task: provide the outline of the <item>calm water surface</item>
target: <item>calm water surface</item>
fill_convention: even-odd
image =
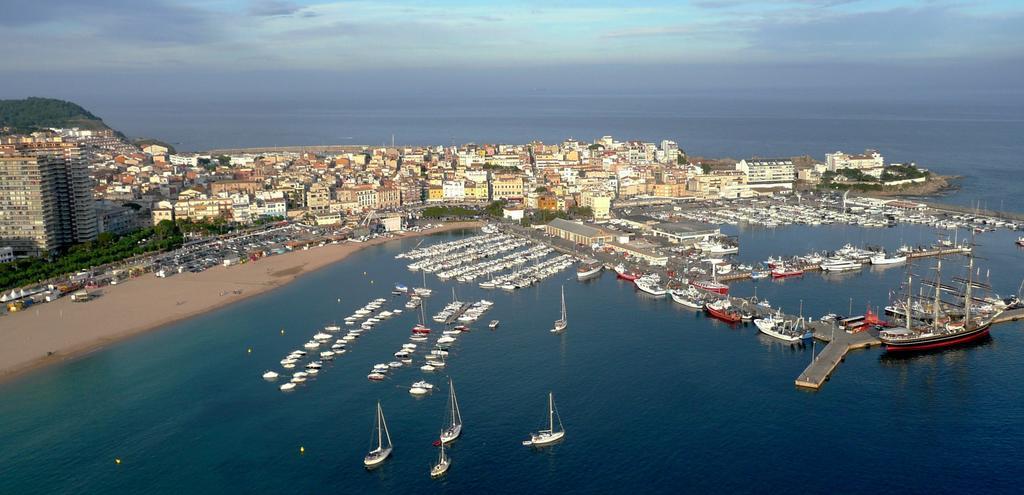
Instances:
[[[563,492],[608,493],[639,489],[652,493],[793,492],[1019,493],[1019,451],[1024,439],[1024,366],[1022,325],[997,326],[991,339],[972,347],[896,360],[877,349],[853,352],[821,392],[798,391],[792,382],[811,359],[811,349],[782,345],[758,334],[752,325],[732,328],[663,300],[647,298],[609,274],[581,284],[570,269],[533,288],[507,294],[457,284],[460,299],[490,298],[497,303],[470,334],[460,337],[446,370],[427,379],[439,386],[431,396],[415,400],[406,389],[425,374],[416,369],[401,369],[381,384],[364,379],[372,364],[387,361],[406,339],[416,316],[407,312],[369,331],[309,384],[287,395],[259,377],[328,322],[338,321],[372,298],[389,297],[389,308],[404,302],[388,295],[392,283],[418,280],[392,257],[420,241],[404,240],[369,248],[340,263],[277,290],[0,386],[0,493],[544,493]],[[827,278],[815,274],[782,283],[757,282],[757,294],[795,313],[802,300],[807,315],[882,304],[905,272],[895,268]],[[935,232],[922,228],[865,229],[836,226],[740,230],[743,261],[840,247],[844,242],[884,244],[931,242]],[[455,463],[445,480],[429,480],[428,469],[438,453],[430,444],[443,422],[448,375],[456,382],[466,428],[450,452]],[[1003,293],[1015,292],[1024,273],[1011,233],[996,233],[980,239],[993,284]],[[360,463],[370,444],[375,401],[381,400],[395,444],[395,455],[380,469],[367,473]],[[565,443],[537,453],[519,442],[545,422],[545,393],[553,391],[568,434]],[[570,329],[560,337],[547,332],[558,311],[558,291],[564,283],[569,309]],[[429,315],[448,301],[451,286],[430,278]],[[754,282],[735,284],[735,294],[753,294]],[[484,328],[490,318],[503,321],[497,332]],[[432,236],[428,242],[443,242],[463,233]]]

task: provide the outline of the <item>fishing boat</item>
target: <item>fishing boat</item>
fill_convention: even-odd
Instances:
[[[624,265],[620,264],[615,267],[616,274],[617,272],[617,278],[629,281],[634,281],[641,276],[640,275],[627,271]]]
[[[553,398],[553,394],[549,391],[548,412],[548,428],[531,434],[530,439],[522,442],[523,446],[542,447],[553,444],[560,441],[564,438],[565,431],[554,404]],[[558,429],[555,428],[556,419],[557,417]]]
[[[444,448],[445,442],[440,440],[437,442],[440,450],[438,462],[431,468],[430,473],[431,478],[437,478],[442,476],[447,473],[451,463],[451,459],[446,456]],[[444,433],[442,430],[441,436],[443,437]]]
[[[452,379],[449,377],[449,388],[450,392],[449,401],[449,416],[448,421],[445,427],[440,433],[439,444],[450,443],[457,439],[461,434],[463,424],[455,390]]]
[[[803,275],[804,271],[803,269],[786,266],[785,264],[780,262],[771,269],[771,276],[774,278],[785,278]]]
[[[699,281],[691,281],[690,285],[698,289],[722,295],[727,295],[729,290],[728,286],[719,282],[715,281],[697,280]]]
[[[703,308],[703,304],[701,301],[702,294],[694,287],[690,286],[686,290],[674,289],[669,292],[673,301],[684,306],[685,307],[698,310]]]
[[[750,278],[754,280],[763,279],[772,276],[771,272],[766,270],[759,270],[755,269],[750,272]]]
[[[801,341],[805,332],[799,330],[797,324],[788,322],[780,318],[775,318],[772,314],[764,318],[756,319],[752,320],[760,332],[772,337],[788,343],[796,343]]]
[[[843,258],[831,258],[826,260],[819,265],[821,269],[826,272],[839,272],[857,270],[862,267],[861,262]]]
[[[577,280],[583,280],[598,274],[602,271],[603,266],[595,260],[585,260],[577,269]]]
[[[935,280],[922,283],[934,287],[934,299],[930,304],[931,314],[930,323],[915,325],[914,311],[905,311],[905,326],[886,329],[879,332],[879,338],[886,347],[886,352],[902,352],[925,351],[944,348],[975,341],[988,335],[994,315],[986,315],[975,314],[972,309],[984,300],[973,293],[974,289],[989,289],[988,285],[974,280],[974,258],[970,255],[967,269],[968,279],[953,278],[963,286],[961,290],[941,280],[941,260],[937,263]],[[914,296],[912,291],[913,275],[908,275],[906,287],[906,302],[903,308],[913,308],[912,300]],[[947,301],[942,298],[943,293],[952,293],[956,296],[962,296],[962,301]],[[962,311],[962,316],[955,314]]]
[[[393,446],[387,427],[383,412],[379,401],[378,400],[376,412],[376,422],[375,429],[378,440],[376,448],[372,449],[364,458],[364,466],[367,468],[373,468],[378,466],[386,460],[390,456]]]
[[[711,316],[731,324],[740,323],[742,320],[742,315],[733,308],[727,299],[722,299],[722,300],[706,303],[704,306],[705,311]]]
[[[561,291],[561,315],[560,319],[556,320],[552,329],[551,330],[552,333],[557,333],[563,331],[567,326],[567,316],[566,305],[564,295],[564,285]]]
[[[887,265],[898,264],[906,262],[907,258],[905,255],[889,256],[884,252],[878,254],[871,257],[870,261],[872,265]]]
[[[666,289],[659,284],[659,280],[656,275],[648,275],[634,280],[634,283],[637,288],[643,292],[656,297],[662,297],[668,293],[667,289]]]

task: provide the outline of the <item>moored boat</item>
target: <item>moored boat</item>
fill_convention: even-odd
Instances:
[[[577,269],[577,276],[578,280],[583,280],[596,275],[600,273],[603,267],[599,262],[591,260],[585,260]]]
[[[742,320],[742,315],[731,307],[731,305],[727,299],[722,299],[722,300],[706,303],[704,307],[705,311],[711,316],[731,324],[740,323]]]

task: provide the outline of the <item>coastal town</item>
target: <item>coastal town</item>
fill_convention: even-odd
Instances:
[[[907,198],[871,195],[930,183],[933,174],[913,164],[888,164],[879,151],[827,153],[820,162],[809,157],[724,159],[691,158],[674,142],[619,141],[607,135],[588,143],[571,139],[555,144],[431,146],[336,146],[301,149],[217,150],[207,153],[178,153],[162,143],[131,143],[111,131],[57,128],[25,134],[8,134],[0,139],[0,178],[12,213],[1,218],[7,279],[20,282],[3,288],[3,315],[67,297],[77,303],[89,303],[113,287],[140,277],[166,279],[256,263],[281,255],[329,246],[349,246],[451,228],[453,221],[489,222],[510,235],[562,253],[558,263],[576,259],[588,275],[612,268],[648,295],[668,295],[685,307],[704,308],[729,292],[727,283],[764,278],[789,278],[817,270],[827,274],[880,264],[899,264],[910,258],[970,254],[972,237],[997,230],[1020,230],[1024,219],[1008,213],[971,211]],[[723,231],[723,225],[771,229],[793,225],[822,226],[834,224],[874,228],[921,224],[942,234],[924,244],[904,244],[887,252],[879,247],[839,245],[818,253],[780,252],[759,263],[738,263],[739,240]],[[436,276],[470,283],[477,275],[491,273],[490,288],[513,289],[535,283],[528,274],[507,274],[511,261],[490,260],[467,275],[456,261]],[[244,294],[245,287],[223,286],[217,299]],[[39,263],[38,259],[64,261],[80,257],[76,264]],[[1000,309],[1015,309],[1017,300],[1000,301]],[[111,251],[127,241],[127,249]]]
[[[928,171],[913,164],[887,163],[879,150],[853,154],[837,151],[821,157],[710,159],[688,156],[675,141],[621,141],[606,135],[587,143],[573,139],[554,144],[469,144],[458,146],[334,146],[183,153],[159,142],[130,142],[112,129],[55,128],[20,134],[9,131],[0,138],[0,181],[5,187],[3,203],[10,213],[0,219],[0,261],[21,272],[6,282],[3,310],[11,311],[71,294],[88,301],[88,290],[149,272],[161,277],[242,263],[304,247],[418,229],[440,220],[487,218],[526,226],[571,220],[587,231],[602,231],[608,234],[567,236],[582,245],[600,245],[655,265],[667,266],[671,249],[722,238],[720,226],[744,224],[771,228],[792,224],[822,225],[836,222],[879,228],[907,222],[978,233],[997,228],[1017,229],[1024,221],[1012,216],[948,210],[903,197],[872,196],[872,192],[897,192],[938,180]],[[32,280],[29,260],[51,259],[79,246],[107,243],[140,232],[147,234],[128,255],[110,254],[70,265],[65,274],[50,265]]]

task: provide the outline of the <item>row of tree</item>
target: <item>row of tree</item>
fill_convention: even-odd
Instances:
[[[9,289],[39,282],[63,275],[119,261],[146,253],[174,249],[183,243],[182,231],[172,222],[165,220],[158,225],[119,236],[109,233],[102,233],[94,240],[71,247],[67,252],[53,259],[39,258],[26,258],[7,263],[0,264],[0,288]]]

